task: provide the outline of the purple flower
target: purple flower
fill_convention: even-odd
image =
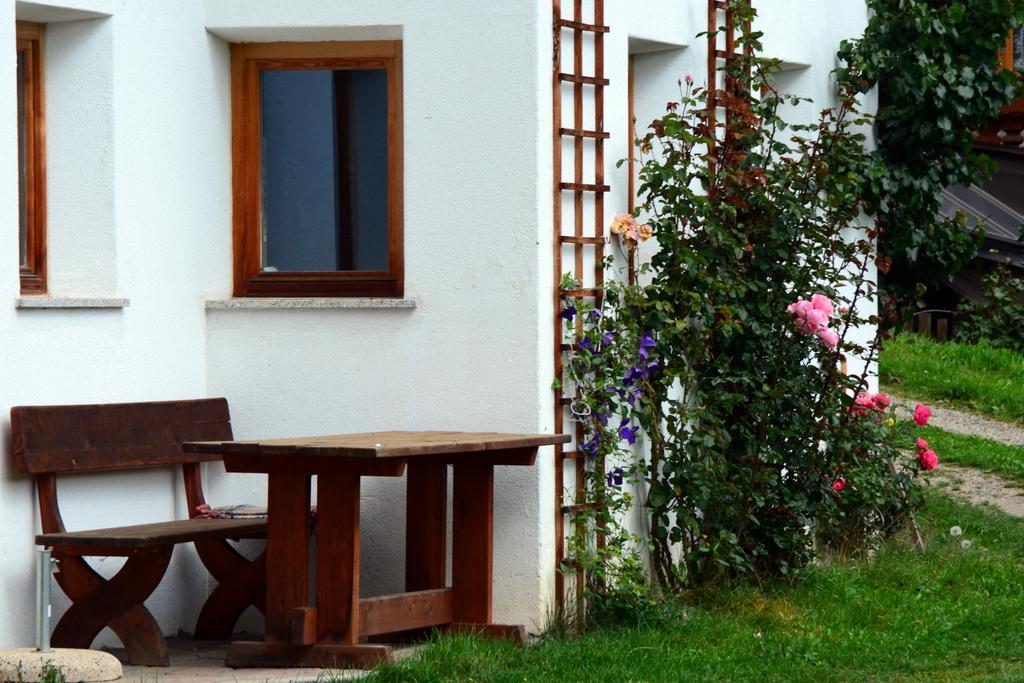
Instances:
[[[598,412],[596,416],[598,420],[603,426],[607,427],[608,421],[610,417],[610,413]]]
[[[639,344],[639,355],[641,359],[646,360],[649,358],[649,353],[648,349],[656,347],[656,343],[652,336],[652,332],[647,332],[640,337]]]
[[[629,427],[629,419],[623,419],[620,423],[618,431],[618,435],[629,444],[632,445],[636,443],[636,433],[639,429],[639,426],[633,427]]]
[[[613,342],[615,338],[615,331],[606,331],[602,336],[602,344],[607,346]]]
[[[591,339],[588,337],[584,337],[579,341],[578,346],[580,349],[590,350],[592,345]]]
[[[593,322],[597,322],[602,316],[602,312],[598,309],[592,309],[588,315],[588,321]]]
[[[623,378],[623,384],[627,387],[631,387],[640,379],[644,378],[646,375],[645,369],[633,366],[627,370]]]
[[[581,451],[591,457],[597,456],[601,441],[601,433],[597,432],[591,440],[583,442],[580,447]]]
[[[623,483],[623,478],[624,472],[622,468],[616,468],[607,474],[606,478],[608,487],[615,486],[621,486]]]
[[[566,320],[571,322],[577,314],[577,310],[575,306],[570,305],[563,309],[560,314],[560,317]]]

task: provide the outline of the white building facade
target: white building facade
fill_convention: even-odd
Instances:
[[[236,439],[406,429],[550,432],[554,429],[553,286],[552,1],[548,0],[377,0],[373,2],[307,0],[0,0],[0,82],[7,83],[0,105],[0,209],[8,233],[0,246],[0,350],[0,400],[4,416],[12,405],[116,402],[223,396],[229,399]],[[391,45],[400,68],[397,131],[382,132],[400,157],[390,171],[389,231],[400,225],[400,240],[386,243],[390,260],[402,262],[398,289],[281,290],[281,295],[240,297],[237,172],[238,107],[252,104],[232,95],[232,45],[325,42]],[[634,109],[640,130],[678,96],[677,80],[687,75],[706,82],[707,0],[605,0],[604,77],[606,217],[628,207],[626,168],[615,164],[630,153],[628,67],[633,54]],[[555,462],[548,448],[533,468],[500,468],[495,477],[495,620],[538,627],[553,602],[555,586]],[[794,114],[805,118],[832,102],[834,57],[840,39],[858,37],[868,18],[863,2],[759,0],[757,6],[767,55],[784,61],[780,86],[817,103]],[[15,473],[7,424],[0,457],[0,646],[22,646],[32,642],[34,541],[40,522],[31,480]],[[178,472],[145,471],[66,477],[59,482],[62,508],[70,530],[188,517]],[[35,171],[46,192],[33,194],[45,234],[45,293],[34,292],[18,271],[26,256],[17,226],[24,224],[18,88],[25,88],[16,56],[19,30],[40,30],[46,155]],[[367,596],[402,591],[404,482],[381,478],[363,484],[362,591]],[[147,603],[166,634],[190,631],[211,582],[190,546],[179,546],[166,578]],[[207,467],[208,497],[213,504],[265,502],[265,479]],[[112,574],[122,560],[94,559],[100,573]],[[310,190],[309,178],[290,176],[295,196]],[[55,589],[55,613],[67,604]]]

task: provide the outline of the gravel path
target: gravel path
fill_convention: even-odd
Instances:
[[[933,413],[929,425],[954,433],[981,437],[1014,446],[1024,446],[1024,427],[939,406],[931,406]],[[903,418],[910,419],[918,401],[897,397],[892,397],[897,409],[897,414]]]
[[[940,461],[939,467],[925,475],[931,483],[974,505],[990,505],[1011,516],[1024,518],[1024,490],[1018,485],[999,476],[973,468],[945,463]],[[1024,447],[1024,427],[940,406],[932,406],[932,416],[928,424],[952,433],[981,437],[1013,446]],[[916,405],[922,402],[899,397],[892,397],[899,417],[911,419]]]
[[[1024,518],[1024,490],[1017,486],[998,476],[969,467],[941,463],[935,470],[925,475],[931,483],[974,505],[990,505],[1011,516]]]

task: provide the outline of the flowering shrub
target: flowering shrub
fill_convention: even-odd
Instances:
[[[1008,266],[1000,264],[982,280],[982,297],[980,301],[963,300],[957,308],[964,314],[956,326],[956,340],[969,343],[984,343],[997,348],[1010,348],[1024,353],[1024,337],[1019,333],[1024,325],[1024,278],[1015,275]]]
[[[740,575],[790,575],[809,563],[824,549],[857,552],[904,527],[922,500],[916,473],[934,466],[934,453],[906,454],[914,440],[884,395],[867,393],[867,370],[851,376],[842,370],[846,358],[858,358],[867,369],[875,359],[880,340],[857,344],[852,332],[878,322],[873,310],[876,288],[871,276],[877,232],[859,225],[863,204],[856,190],[867,159],[854,88],[840,91],[838,105],[824,110],[816,124],[786,126],[779,109],[797,100],[773,91],[767,61],[752,57],[735,64],[731,73],[740,93],[717,92],[718,102],[729,107],[728,129],[711,131],[704,113],[705,93],[680,80],[680,96],[636,143],[643,153],[638,214],[645,216],[658,248],[640,271],[640,285],[610,285],[599,310],[580,300],[566,299],[561,314],[575,343],[566,370],[574,411],[586,437],[580,448],[593,459],[594,501],[622,510],[624,497],[606,475],[610,467],[631,483],[648,518],[650,558],[660,585],[670,591]],[[615,526],[614,515],[605,514],[593,528],[620,557],[636,539]],[[612,228],[635,246],[644,240],[639,220],[619,216]],[[574,546],[593,565],[601,565],[602,543],[576,535]],[[738,26],[751,14],[748,3],[732,0]],[[590,587],[599,593],[609,587],[597,581]]]

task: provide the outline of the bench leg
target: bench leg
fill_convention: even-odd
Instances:
[[[169,666],[166,643],[158,624],[143,603],[161,581],[171,558],[173,545],[140,550],[130,555],[121,570],[108,581],[94,571],[81,557],[57,554],[60,564],[56,579],[73,603],[61,618],[53,632],[51,642],[55,647],[88,648],[102,629],[109,626],[125,646],[129,662],[134,665]]]
[[[230,640],[237,620],[250,605],[255,606],[262,614],[264,610],[266,571],[266,556],[264,551],[254,561],[249,561],[239,553],[225,540],[194,542],[197,552],[203,564],[218,583],[205,602],[196,623],[194,637],[198,640]]]

